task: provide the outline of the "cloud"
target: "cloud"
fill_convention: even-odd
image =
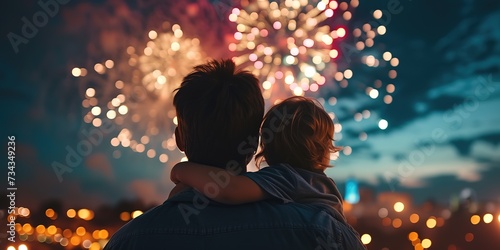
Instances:
[[[470,155],[478,159],[486,159],[490,161],[496,162],[500,162],[500,143],[493,144],[486,141],[477,141],[471,145],[470,151]]]
[[[439,146],[443,144],[453,145],[457,145],[462,153],[460,156],[464,156],[469,150],[470,143],[479,140],[497,144],[500,140],[500,127],[498,127],[498,116],[494,115],[500,104],[500,99],[490,99],[479,103],[476,109],[472,110],[464,110],[457,113],[443,113],[435,112],[429,115],[420,118],[397,129],[374,134],[368,134],[368,140],[365,142],[353,142],[352,145],[346,144],[345,140],[340,140],[337,144],[345,146],[354,146],[351,156],[347,157],[341,157],[341,161],[338,165],[346,163],[354,163],[368,154],[377,154],[381,156],[398,156],[408,157],[411,152],[416,150],[420,150],[426,146],[431,147]],[[360,143],[368,145],[362,148],[355,147]],[[344,125],[346,131],[350,132],[349,125]],[[440,132],[437,137],[435,132]],[[392,125],[389,120],[389,127]]]
[[[435,145],[431,153],[425,154],[421,151],[407,151],[402,160],[398,160],[386,154],[381,156],[378,161],[367,158],[358,158],[353,162],[337,163],[335,168],[327,170],[327,174],[336,180],[343,181],[350,177],[354,177],[361,181],[376,184],[382,181],[389,182],[396,182],[399,186],[411,188],[419,188],[426,187],[427,183],[427,179],[439,176],[453,176],[458,180],[462,180],[470,182],[475,182],[481,180],[481,173],[489,168],[483,164],[478,162],[473,157],[464,157],[457,152],[454,147],[448,144]],[[412,152],[418,152],[413,155]]]
[[[422,188],[428,185],[426,181],[422,179],[410,178],[405,178],[400,180],[400,185],[404,187],[411,188]]]
[[[461,138],[456,138],[449,141],[458,151],[462,155],[471,155],[471,150],[475,150],[474,154],[478,154],[482,158],[486,157],[491,159],[493,158],[500,159],[498,156],[500,152],[497,152],[497,154],[491,154],[490,152],[499,149],[495,149],[495,145],[500,145],[500,133],[487,133],[476,137],[463,139]],[[487,154],[480,153],[484,150]],[[472,149],[475,144],[476,148]]]
[[[481,175],[477,172],[473,170],[469,169],[460,169],[457,173],[457,177],[458,179],[470,182],[476,182],[481,180]]]
[[[461,155],[469,155],[472,142],[471,140],[461,139],[457,138],[450,141],[450,142],[457,150]]]

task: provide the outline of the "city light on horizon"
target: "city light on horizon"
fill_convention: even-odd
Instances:
[[[366,245],[370,244],[370,243],[372,239],[370,235],[371,234],[363,234],[361,237],[361,239],[362,243]]]
[[[476,225],[481,221],[481,217],[479,215],[475,214],[476,215],[472,215],[470,218],[470,220],[471,224]]]
[[[103,228],[92,226],[94,219],[91,215],[95,213],[92,209],[82,208],[76,210],[71,208],[64,211],[70,216],[58,217],[52,220],[54,224],[44,224],[32,225],[28,222],[16,224],[16,231],[19,233],[21,241],[26,241],[25,246],[28,250],[28,245],[35,244],[28,239],[34,239],[41,244],[58,244],[66,248],[81,246],[86,249],[99,250],[103,248],[107,241],[118,227],[114,229]],[[488,212],[472,214],[466,219],[463,217],[454,218],[458,215],[446,209],[441,209],[437,210],[425,220],[425,223],[419,223],[420,219],[426,212],[414,206],[406,205],[402,201],[398,201],[392,204],[394,211],[391,212],[381,204],[373,212],[373,208],[365,211],[372,211],[372,218],[377,218],[383,227],[389,226],[395,230],[404,230],[413,229],[407,234],[407,238],[411,243],[415,249],[432,249],[433,245],[439,245],[442,240],[430,237],[422,238],[420,235],[426,236],[425,230],[433,230],[439,233],[439,228],[443,227],[449,219],[458,219],[469,226],[472,231],[462,236],[465,241],[470,243],[478,240],[473,228],[490,224],[494,218],[493,214]],[[126,211],[116,212],[115,224],[120,221],[124,223],[139,216],[144,212],[140,208],[132,211]],[[376,241],[380,240],[380,234],[374,231],[362,231],[361,240],[365,245],[372,244]],[[345,211],[348,219],[355,215],[359,207],[367,206],[366,201],[361,197],[359,203],[354,204],[344,203],[350,205]],[[50,218],[57,214],[56,210],[52,208],[48,208],[42,212],[43,216]],[[65,222],[73,221],[78,222],[76,226],[63,226]],[[19,247],[13,246],[9,249],[21,250]],[[361,214],[356,216],[366,217],[366,214]],[[88,225],[80,224],[87,220]],[[497,218],[500,223],[500,214],[498,214]],[[24,217],[24,221],[31,219]],[[450,244],[452,250],[454,245]],[[397,194],[392,197],[399,197]],[[451,213],[449,216],[446,211]],[[38,214],[32,215],[36,217]]]
[[[484,223],[488,224],[492,222],[493,220],[493,215],[489,213],[488,213],[484,215],[483,218]]]
[[[397,212],[402,212],[404,209],[405,208],[404,203],[400,202],[396,202],[394,205],[394,210]]]

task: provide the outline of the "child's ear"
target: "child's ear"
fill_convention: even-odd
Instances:
[[[179,150],[184,152],[185,150],[185,143],[180,129],[178,128],[180,127],[176,127],[175,130],[175,138],[177,146],[179,149]]]

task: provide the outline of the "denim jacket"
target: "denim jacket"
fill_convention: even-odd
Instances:
[[[333,218],[325,207],[308,204],[289,203],[285,204],[275,201],[263,201],[238,205],[224,205],[211,200],[191,189],[180,193],[129,222],[114,234],[104,249],[109,250],[148,249],[172,249],[176,250],[191,249],[201,250],[210,249],[219,250],[223,249],[254,250],[276,249],[299,250],[309,249],[350,250],[365,249],[356,232],[349,226]]]

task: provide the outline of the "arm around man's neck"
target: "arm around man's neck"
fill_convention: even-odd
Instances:
[[[258,201],[264,199],[264,192],[257,184],[247,177],[239,175],[232,175],[225,170],[211,166],[189,162],[182,162],[175,165],[171,172],[171,180],[175,183],[181,183],[193,188],[208,197],[218,202],[226,204],[240,204]],[[217,178],[222,172],[226,172],[224,176],[228,176],[228,180],[222,184]]]

